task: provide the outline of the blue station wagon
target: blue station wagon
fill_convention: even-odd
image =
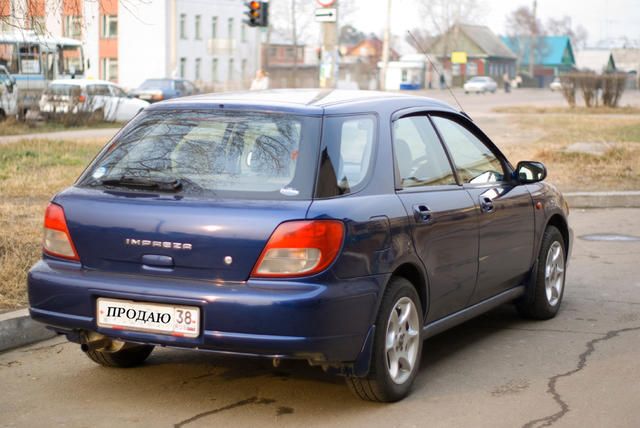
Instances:
[[[107,367],[131,367],[142,363],[156,346],[180,347],[241,356],[303,359],[331,373],[344,375],[351,390],[361,399],[388,402],[406,397],[419,369],[423,340],[502,304],[513,301],[524,317],[551,319],[560,308],[572,239],[566,202],[554,186],[545,183],[546,169],[540,162],[522,161],[515,168],[468,116],[443,103],[424,97],[365,91],[273,90],[260,92],[202,95],[154,104],[131,121],[107,144],[73,186],[54,196],[45,213],[43,257],[29,272],[28,283],[31,316],[79,345],[90,359]]]

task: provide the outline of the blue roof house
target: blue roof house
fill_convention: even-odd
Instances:
[[[537,81],[540,87],[547,86],[553,79],[559,73],[571,71],[575,69],[575,58],[570,38],[567,36],[537,36],[534,57],[534,77]],[[527,72],[529,68],[531,38],[527,36],[503,36],[501,39],[517,57],[517,63],[521,72]]]

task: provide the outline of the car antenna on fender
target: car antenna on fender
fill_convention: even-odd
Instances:
[[[417,48],[424,54],[432,68],[441,80],[442,76],[443,78],[443,73],[440,72],[431,59],[429,55],[426,50],[420,43],[410,30],[406,31],[414,41]],[[466,113],[449,85],[444,77],[441,81],[443,81],[445,85],[452,97],[455,101],[462,114],[471,119],[471,117]]]

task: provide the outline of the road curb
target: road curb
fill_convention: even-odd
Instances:
[[[568,192],[563,194],[568,203],[571,208],[640,208],[640,191],[599,191],[597,192]]]
[[[42,324],[36,322],[31,319],[28,309],[19,310],[0,314],[0,352],[30,344],[54,337],[56,333],[48,329]]]

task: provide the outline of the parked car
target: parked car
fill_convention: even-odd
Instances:
[[[464,84],[463,88],[466,94],[471,92],[480,93],[484,93],[488,92],[495,93],[497,89],[497,84],[491,77],[487,76],[477,76],[470,79]]]
[[[0,121],[4,120],[7,117],[16,116],[18,112],[17,102],[18,100],[18,89],[15,80],[8,71],[6,67],[0,65]]]
[[[554,92],[558,91],[562,91],[562,84],[560,80],[561,79],[557,77],[551,82],[550,87],[551,91]]]
[[[199,91],[193,83],[187,80],[181,79],[162,78],[160,79],[147,79],[136,89],[132,91],[132,95],[138,98],[151,102],[151,103],[174,98],[188,96],[197,94]]]
[[[123,122],[128,121],[150,104],[148,102],[134,98],[129,97],[123,89],[117,85],[107,81],[83,79],[64,79],[53,81],[44,92],[40,101],[40,112],[46,116],[52,116],[71,113],[88,113],[98,120]]]
[[[555,187],[545,183],[546,169],[540,162],[522,161],[514,167],[492,142],[468,117],[445,104],[425,97],[364,91],[283,90],[199,96],[155,104],[136,117],[105,147],[74,185],[54,196],[46,211],[42,259],[28,273],[30,315],[78,344],[90,359],[107,367],[131,367],[142,363],[156,346],[170,346],[242,356],[303,359],[332,373],[343,374],[354,393],[365,400],[391,402],[406,397],[418,372],[423,340],[502,304],[514,301],[522,315],[537,319],[554,318],[560,307],[572,242],[567,203]]]

